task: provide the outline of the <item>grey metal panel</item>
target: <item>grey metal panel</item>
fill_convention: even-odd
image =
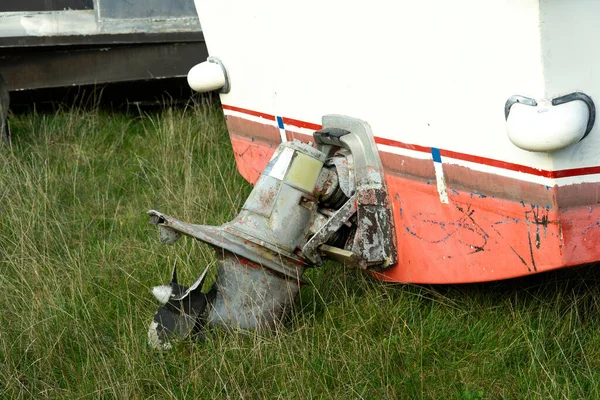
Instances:
[[[197,16],[193,0],[145,0],[141,1],[121,0],[98,0],[99,14],[99,18],[113,18],[117,19],[130,18],[177,17],[195,17]]]
[[[186,76],[190,68],[207,57],[206,45],[202,42],[190,42],[188,43],[162,43],[122,45],[118,46],[72,47],[31,48],[20,51],[0,52],[0,72],[4,77],[10,90],[17,90],[129,81],[161,78]]]
[[[204,42],[204,37],[202,31],[185,31],[183,32],[147,33],[96,34],[92,35],[38,36],[28,36],[0,37],[0,56],[1,58],[3,49],[12,49],[22,47],[31,47],[36,46],[43,47],[60,46],[105,45],[153,43],[173,43]]]
[[[17,1],[9,0],[0,1],[0,12],[45,11],[57,11],[69,9],[72,10],[89,10],[93,9],[93,0],[21,0]]]

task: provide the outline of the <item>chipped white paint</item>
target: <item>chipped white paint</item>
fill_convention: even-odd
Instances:
[[[441,203],[446,204],[450,203],[448,198],[447,189],[442,163],[438,162],[434,162],[434,166],[436,178],[436,184],[440,199]]]
[[[283,128],[279,127],[279,131],[281,140],[281,142],[287,142],[287,137],[286,133],[285,128]]]
[[[172,294],[173,290],[171,286],[165,285],[159,285],[161,286],[157,286],[153,287],[152,292],[153,294],[159,302],[159,303],[163,305],[167,304]]]
[[[172,345],[168,342],[162,342],[159,336],[157,331],[158,323],[154,321],[152,321],[149,328],[148,335],[148,343],[151,348],[158,350],[168,350],[172,348]]]
[[[285,176],[289,166],[292,160],[292,158],[295,152],[294,149],[286,147],[281,152],[279,157],[273,166],[271,170],[268,175],[274,178],[279,180],[283,180]]]

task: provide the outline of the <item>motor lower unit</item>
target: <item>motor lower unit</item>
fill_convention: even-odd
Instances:
[[[152,292],[161,304],[148,333],[150,346],[161,349],[169,349],[172,341],[200,331],[205,325],[232,329],[259,330],[275,327],[292,304],[300,290],[304,268],[322,265],[324,257],[363,269],[382,270],[397,262],[396,241],[391,209],[382,166],[370,126],[364,121],[343,116],[329,115],[323,117],[322,129],[313,133],[315,147],[296,140],[279,145],[236,219],[217,227],[185,223],[154,210],[148,212],[152,223],[158,226],[161,241],[172,245],[184,234],[214,246],[218,257],[217,280],[208,292],[201,291],[208,267],[190,288],[179,284],[175,269],[169,284],[155,287]]]

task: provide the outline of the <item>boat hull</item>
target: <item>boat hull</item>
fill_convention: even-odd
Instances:
[[[595,125],[583,140],[558,151],[528,151],[516,146],[507,135],[505,104],[512,95],[523,95],[541,102],[581,90],[592,98],[600,98],[600,53],[578,44],[600,29],[591,19],[600,6],[586,1],[573,8],[557,2],[511,1],[482,2],[463,0],[449,3],[433,0],[418,2],[401,1],[395,6],[406,12],[394,13],[390,5],[357,4],[338,1],[285,5],[269,0],[254,2],[196,0],[210,54],[223,61],[231,80],[231,91],[220,95],[239,172],[253,184],[280,142],[295,138],[311,142],[312,132],[320,128],[320,116],[333,113],[359,118],[371,124],[385,170],[398,242],[399,264],[373,275],[385,281],[423,283],[464,283],[506,279],[600,260],[600,251],[595,245],[600,237],[600,158],[600,130]],[[565,24],[565,14],[580,22],[576,25]]]
[[[443,284],[491,281],[512,278],[555,269],[598,261],[600,252],[596,244],[600,238],[600,206],[594,204],[598,188],[597,184],[579,184],[553,187],[506,177],[499,174],[490,174],[444,162],[447,156],[470,158],[466,155],[437,149],[444,174],[449,203],[441,203],[436,181],[435,161],[431,148],[379,139],[379,145],[392,147],[423,155],[419,157],[380,152],[391,200],[398,244],[399,264],[379,273],[373,273],[378,279],[395,282]],[[239,171],[249,182],[255,183],[280,142],[280,129],[267,122],[278,117],[224,105],[232,145]],[[311,123],[285,118],[280,118],[291,123],[284,126],[286,138],[310,141],[312,137],[298,131],[320,127]],[[263,119],[264,124],[250,119]],[[495,163],[493,159],[479,162]],[[505,168],[518,167],[506,164]],[[506,196],[510,188],[511,197]]]

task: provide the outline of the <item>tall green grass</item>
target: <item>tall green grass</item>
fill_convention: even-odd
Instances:
[[[289,322],[276,333],[257,335],[210,332],[204,342],[184,342],[164,354],[146,347],[146,329],[157,307],[149,288],[167,281],[173,264],[177,261],[181,281],[192,283],[205,265],[215,259],[210,248],[188,239],[171,246],[160,245],[155,228],[149,224],[144,211],[154,208],[187,221],[217,225],[232,219],[252,188],[238,176],[219,105],[206,100],[187,107],[147,113],[111,113],[100,110],[65,109],[51,114],[33,113],[12,117],[13,146],[0,148],[0,398],[460,398],[600,398],[600,301],[599,276],[594,268],[576,269],[505,282],[487,284],[438,287],[382,284],[357,271],[334,264],[307,272],[307,281]]]

